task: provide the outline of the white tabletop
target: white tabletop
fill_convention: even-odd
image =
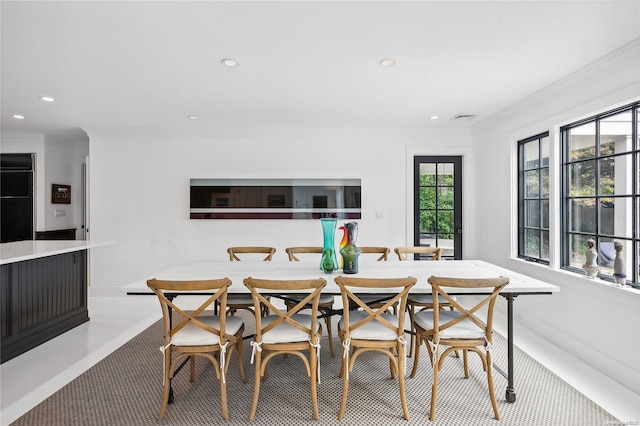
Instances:
[[[249,277],[271,279],[300,279],[323,278],[328,281],[323,293],[339,294],[339,289],[333,279],[340,275],[371,278],[384,278],[412,276],[417,278],[417,283],[410,292],[415,293],[431,293],[431,288],[427,281],[431,275],[466,278],[487,278],[503,276],[509,277],[510,282],[501,293],[519,293],[547,294],[559,291],[557,286],[478,260],[446,260],[444,261],[393,261],[364,263],[360,264],[358,274],[348,275],[339,270],[329,274],[323,272],[312,262],[291,262],[285,261],[257,262],[241,261],[237,262],[225,261],[210,261],[194,262],[165,270],[147,278],[174,280],[191,280],[221,278],[226,277],[233,281],[229,293],[248,293],[248,289],[243,284],[243,279]],[[123,287],[122,291],[130,294],[151,293],[144,279]],[[467,290],[468,294],[478,290]],[[458,294],[466,292],[462,288]]]
[[[113,242],[93,242],[85,240],[27,240],[0,244],[0,265],[50,256],[98,247],[115,243]]]

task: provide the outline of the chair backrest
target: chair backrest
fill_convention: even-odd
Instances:
[[[316,254],[322,254],[324,248],[313,246],[313,247],[309,246],[307,247],[289,247],[285,249],[286,252],[290,261],[299,261],[300,259],[294,255],[298,254],[309,254],[307,253]]]
[[[488,342],[492,342],[492,330],[493,314],[496,300],[499,293],[509,282],[509,278],[505,277],[489,278],[463,278],[441,277],[431,276],[428,281],[432,287],[434,328],[433,337],[433,341],[437,344],[440,340],[438,334],[444,330],[461,322],[466,320],[470,321],[483,331]],[[448,293],[457,288],[470,289],[476,289],[487,288],[493,290],[472,306],[467,308],[461,306],[455,298]],[[440,311],[439,306],[439,296],[443,297],[454,311],[461,315],[448,316],[450,311]],[[475,314],[477,312],[486,306],[486,321],[484,321]],[[440,314],[447,315],[447,321],[440,323]],[[449,288],[448,292],[443,288]]]
[[[255,342],[262,342],[262,335],[285,321],[310,336],[312,342],[316,342],[317,330],[317,317],[318,305],[321,291],[326,285],[326,280],[321,278],[315,279],[293,280],[271,280],[248,277],[243,280],[245,286],[250,290],[254,303],[255,312],[260,312],[260,305],[262,304],[268,308],[271,312],[279,317],[275,320],[263,328],[262,325],[262,317],[258,314],[256,318]],[[301,292],[306,296],[285,312],[281,311],[278,307],[274,306],[268,297],[268,293],[285,294],[288,292]],[[307,305],[311,305],[311,315],[312,319],[310,329],[291,318],[301,310],[308,309]]]
[[[397,254],[399,261],[406,261],[407,259],[406,254],[426,254],[431,256],[431,260],[441,260],[442,249],[437,247],[423,247],[419,246],[417,247],[396,247],[393,251]]]
[[[415,284],[417,280],[413,277],[399,278],[359,278],[353,277],[339,276],[334,279],[340,289],[343,302],[343,306],[357,305],[355,309],[361,308],[369,316],[351,325],[349,320],[350,310],[345,309],[343,313],[344,324],[345,340],[349,337],[350,332],[373,320],[377,321],[396,332],[399,337],[404,335],[404,322],[407,299],[409,291]],[[379,304],[374,307],[364,302],[359,298],[358,293],[369,293],[361,291],[365,288],[374,289],[373,293],[385,294],[385,299]],[[397,303],[399,304],[398,312],[399,312],[397,324],[392,324],[381,315],[386,312]]]
[[[387,261],[390,250],[389,248],[385,247],[366,246],[364,247],[359,247],[361,250],[362,254],[377,254],[381,255],[377,258],[377,261]]]
[[[271,261],[276,249],[272,247],[258,246],[244,246],[242,247],[228,247],[227,251],[229,255],[230,261],[242,261],[236,254],[268,254],[262,261]]]
[[[148,287],[158,296],[163,315],[165,345],[170,343],[172,336],[187,325],[192,324],[204,330],[220,336],[220,345],[224,345],[227,340],[236,342],[236,337],[225,334],[226,318],[225,314],[220,316],[220,328],[216,329],[202,322],[197,317],[217,301],[221,312],[226,311],[227,299],[227,291],[232,282],[227,278],[207,280],[185,281],[179,281],[159,280],[154,278],[147,281]],[[191,292],[198,294],[213,292],[197,309],[184,309],[174,302],[174,294],[179,293]]]

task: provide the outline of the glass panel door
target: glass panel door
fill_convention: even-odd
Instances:
[[[449,259],[462,259],[462,158],[458,156],[422,156],[414,158],[414,186],[415,190],[414,203],[414,245],[438,247],[443,248],[443,257]]]

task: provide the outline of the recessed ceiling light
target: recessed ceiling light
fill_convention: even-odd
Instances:
[[[380,61],[380,65],[384,67],[390,67],[394,65],[395,65],[396,61],[394,59],[388,58]]]
[[[48,96],[42,96],[39,98],[43,101],[48,102],[53,102],[56,100],[52,97]]]
[[[434,120],[436,120],[440,117],[436,115],[434,115],[429,117],[431,118],[429,119]]]
[[[192,119],[190,120],[195,120],[199,119],[199,117],[195,115],[190,115],[186,118]]]
[[[15,113],[12,117],[16,119],[20,119],[21,120],[26,118],[22,115],[16,114]]]
[[[228,67],[237,67],[239,64],[239,62],[235,60],[230,58],[226,58],[221,61],[222,64]]]

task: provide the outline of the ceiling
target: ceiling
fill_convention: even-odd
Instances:
[[[417,129],[472,126],[640,37],[640,1],[406,1],[286,1],[280,2],[160,1],[121,2],[101,1],[1,1],[1,94],[2,132],[33,132],[62,135],[92,128],[131,129],[183,132],[244,128],[368,128]],[[240,65],[232,68],[222,65],[223,58],[234,58]],[[477,116],[469,120],[450,120],[459,113]],[[395,66],[382,67],[381,59],[394,58]],[[38,98],[44,95],[54,97],[56,102],[44,102]],[[23,121],[12,117],[13,113],[24,115]]]

